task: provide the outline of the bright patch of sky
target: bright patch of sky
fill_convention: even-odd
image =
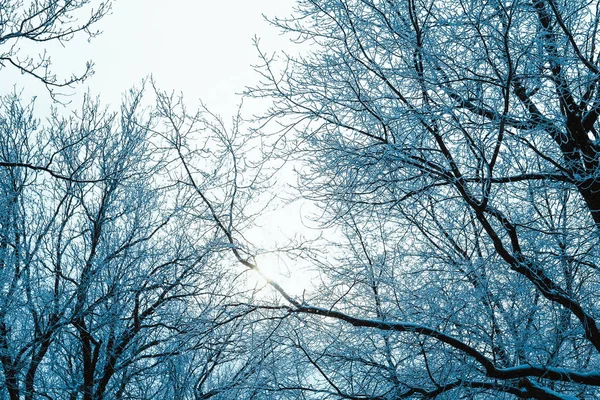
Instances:
[[[72,90],[64,90],[71,95],[62,100],[70,103],[64,110],[77,107],[84,93],[89,90],[92,95],[100,97],[102,104],[117,107],[120,103],[122,94],[151,74],[160,89],[183,94],[189,110],[195,109],[201,101],[228,123],[242,101],[239,95],[246,87],[256,84],[259,78],[252,65],[259,63],[258,53],[252,42],[255,37],[260,39],[261,51],[271,52],[290,49],[290,41],[266,21],[264,17],[287,16],[292,12],[293,0],[231,0],[227,1],[189,0],[116,0],[113,4],[112,12],[95,26],[103,33],[89,42],[82,35],[63,46],[51,42],[47,48],[52,57],[52,67],[59,77],[68,78],[70,74],[83,71],[86,61],[93,60],[95,74]],[[253,230],[254,243],[268,247],[273,243],[282,241],[303,229],[300,216],[302,205],[298,204],[266,215],[257,229]],[[22,91],[25,98],[36,96],[36,108],[40,116],[46,115],[52,103],[41,83],[5,67],[0,84],[0,92],[7,93],[14,87]],[[298,293],[309,284],[308,275],[294,272],[297,267],[289,263],[283,264],[278,256],[264,255],[258,260],[267,277],[279,280],[289,291]],[[261,114],[261,107],[267,107],[263,101],[244,102],[243,115]],[[40,46],[21,43],[22,50],[34,55],[44,51]]]
[[[74,90],[81,95],[88,87],[92,94],[100,94],[104,103],[119,104],[122,93],[151,74],[162,89],[183,92],[189,101],[200,99],[222,116],[234,114],[240,99],[236,94],[259,79],[252,67],[258,60],[257,50],[253,47],[253,37],[259,37],[265,50],[272,51],[288,48],[289,40],[263,18],[290,15],[294,0],[231,0],[225,1],[165,0],[117,0],[113,2],[112,13],[95,26],[103,32],[89,43],[81,36],[62,47],[52,42],[48,52],[52,54],[53,70],[66,78],[70,72],[83,71],[86,60],[93,60],[96,74]],[[17,81],[27,86],[26,94],[37,94],[43,101],[45,96],[41,87],[31,80],[18,78],[19,74],[13,71],[7,76],[8,69],[4,69],[0,88],[4,93]],[[44,50],[38,43],[28,51],[36,55]],[[20,43],[21,47],[28,48],[28,43]]]

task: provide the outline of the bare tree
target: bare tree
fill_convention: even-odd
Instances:
[[[141,109],[141,92],[133,91],[119,113],[106,112],[88,97],[75,118],[55,117],[43,126],[15,96],[3,98],[0,122],[0,336],[1,394],[11,400],[42,398],[96,399],[111,398],[313,398],[317,399],[484,398],[574,399],[600,396],[600,328],[598,324],[600,201],[598,130],[600,94],[597,41],[600,9],[595,2],[542,0],[493,1],[387,0],[301,0],[293,17],[272,21],[298,41],[311,45],[308,55],[271,57],[261,52],[263,81],[248,94],[275,100],[265,119],[283,125],[279,139],[242,131],[239,115],[231,127],[207,109],[188,113],[181,98],[156,90],[157,106],[148,114]],[[323,280],[317,291],[296,297],[263,276],[280,297],[259,297],[233,263],[262,276],[253,239],[244,235],[262,209],[255,204],[277,170],[274,155],[302,163],[297,193],[321,208],[315,221],[336,228],[322,252],[305,255]],[[109,9],[106,2],[91,11],[89,1],[8,2],[0,3],[0,66],[11,66],[42,81],[50,90],[83,80],[90,71],[60,81],[49,69],[49,58],[19,55],[15,43],[64,41],[90,29]],[[258,159],[256,150],[268,147],[269,159]]]
[[[73,0],[37,0],[24,2],[20,0],[4,0],[0,5],[0,70],[6,67],[16,68],[23,74],[29,75],[43,83],[54,98],[58,94],[57,89],[68,87],[87,78],[93,71],[91,62],[87,63],[84,71],[80,73],[73,73],[69,78],[60,78],[52,71],[50,55],[47,51],[47,45],[54,42],[62,45],[81,34],[86,34],[90,40],[99,33],[95,28],[96,23],[110,11],[111,1]]]
[[[247,305],[252,292],[224,258],[230,250],[215,233],[214,222],[197,218],[197,210],[184,189],[173,182],[178,168],[160,145],[162,139],[154,132],[154,116],[141,107],[143,90],[131,90],[119,113],[107,111],[88,95],[76,115],[66,119],[56,115],[44,125],[34,118],[34,104],[23,105],[17,94],[3,98],[0,116],[0,269],[1,288],[0,317],[0,395],[12,400],[45,398],[98,400],[106,398],[226,398],[257,374],[268,355],[252,357],[259,335],[253,335],[258,308]],[[31,167],[52,165],[53,169]]]
[[[248,94],[272,98],[276,102],[268,114],[296,132],[285,137],[298,159],[306,161],[298,191],[322,208],[321,223],[339,227],[344,238],[332,238],[331,257],[315,261],[325,278],[323,290],[301,300],[283,293],[289,313],[319,316],[309,321],[325,335],[311,343],[301,338],[294,342],[321,378],[315,385],[337,398],[445,398],[486,396],[548,399],[589,398],[600,394],[600,340],[598,298],[598,235],[600,231],[600,197],[598,131],[600,73],[597,47],[600,10],[595,2],[540,0],[522,1],[352,0],[301,0],[293,17],[272,21],[300,42],[310,45],[308,53],[298,57],[262,55],[262,82]],[[244,266],[257,268],[250,258],[235,254]]]

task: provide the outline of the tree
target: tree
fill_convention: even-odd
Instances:
[[[44,398],[98,400],[109,398],[229,398],[259,374],[266,359],[274,356],[261,337],[278,328],[254,328],[258,308],[248,306],[252,292],[237,272],[226,268],[229,249],[215,234],[214,221],[196,218],[202,214],[189,199],[186,190],[174,181],[180,173],[169,152],[160,146],[161,139],[154,127],[158,118],[142,109],[143,90],[131,90],[118,113],[108,111],[87,95],[79,111],[68,119],[55,114],[45,125],[35,119],[33,103],[24,106],[18,94],[2,97],[0,115],[0,396],[14,400]],[[227,187],[217,175],[207,182],[217,191]]]
[[[47,44],[57,42],[63,45],[78,35],[83,33],[87,34],[89,39],[94,37],[99,33],[93,29],[98,21],[110,11],[111,1],[96,2],[89,0],[37,0],[25,2],[18,0],[4,0],[0,6],[0,70],[6,67],[16,68],[22,73],[33,77],[44,84],[54,99],[57,93],[56,89],[67,87],[84,80],[93,72],[92,63],[88,62],[83,73],[77,74],[65,79],[59,79],[52,70],[50,56],[47,52]],[[34,56],[30,46],[35,48],[41,45],[46,45],[43,52],[36,50],[38,55]]]
[[[88,97],[73,118],[54,116],[44,125],[33,117],[33,105],[24,105],[17,95],[2,98],[0,134],[0,394],[10,400],[43,398],[98,399],[109,398],[321,398],[374,399],[425,398],[516,398],[557,399],[589,398],[600,395],[600,327],[598,323],[600,200],[598,125],[600,93],[597,45],[600,10],[596,3],[579,0],[454,1],[426,0],[299,0],[295,16],[272,21],[312,49],[307,53],[278,60],[261,53],[263,82],[248,94],[275,100],[265,118],[284,125],[279,137],[243,132],[239,116],[231,128],[206,109],[188,114],[181,99],[155,89],[158,104],[148,113],[141,108],[142,92],[132,91],[117,114],[106,111]],[[316,221],[336,229],[319,253],[293,249],[312,263],[322,281],[317,290],[295,298],[274,281],[264,279],[281,297],[259,297],[232,265],[235,261],[261,276],[254,246],[243,236],[262,209],[253,205],[270,184],[279,164],[270,162],[278,155],[301,165],[298,193],[321,208]],[[61,42],[87,30],[108,12],[108,3],[102,3],[79,25],[77,18],[90,1],[12,1],[0,3],[0,63],[33,76],[52,89],[82,80],[88,73],[59,81],[49,69],[49,58],[20,57],[15,42]],[[256,148],[268,150],[266,159],[257,159]]]
[[[296,346],[321,379],[312,386],[334,398],[434,398],[477,397],[557,399],[586,398],[600,395],[600,333],[598,299],[598,239],[600,231],[600,150],[598,142],[598,118],[600,114],[600,73],[597,50],[600,10],[595,2],[542,0],[493,1],[383,0],[300,0],[292,18],[272,21],[311,50],[300,56],[262,57],[262,82],[248,94],[275,100],[266,118],[279,118],[288,146],[285,150],[304,162],[298,191],[321,207],[323,225],[337,227],[344,237],[332,239],[331,257],[314,261],[325,278],[325,286],[311,298],[296,299],[284,293],[288,313],[304,315],[308,330],[323,331],[313,343],[295,339]],[[248,258],[237,257],[246,267],[257,268]]]
[[[35,118],[34,102],[27,104],[18,92],[0,97],[0,397],[11,400],[137,398],[218,399],[271,397],[270,380],[280,344],[274,339],[284,320],[279,316],[273,317],[250,303],[255,290],[245,282],[245,275],[228,267],[231,242],[222,238],[206,205],[189,195],[199,187],[181,184],[181,176],[198,174],[202,188],[218,197],[209,206],[231,212],[230,226],[249,194],[263,184],[255,175],[247,188],[241,172],[248,169],[247,158],[237,156],[239,116],[231,133],[217,116],[207,113],[192,115],[188,132],[177,130],[189,117],[179,103],[157,90],[158,106],[153,110],[142,109],[144,90],[130,90],[119,112],[112,112],[87,95],[78,111],[64,119],[55,108],[45,123]],[[83,73],[61,80],[52,70],[48,53],[32,57],[38,43],[65,43],[83,32],[94,38],[93,26],[110,11],[110,2],[76,1],[7,1],[0,3],[0,68],[14,68],[44,84],[56,102],[60,89],[85,80],[93,72],[90,62]],[[189,152],[203,157],[192,167]],[[205,139],[204,148],[191,150],[200,138]],[[175,132],[160,132],[164,120]]]

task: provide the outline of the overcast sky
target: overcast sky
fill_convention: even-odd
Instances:
[[[93,46],[92,58],[96,61],[97,75],[90,84],[92,90],[100,90],[112,98],[151,72],[161,87],[183,92],[188,99],[202,98],[210,107],[224,113],[228,110],[234,111],[239,100],[234,94],[243,90],[245,86],[256,81],[257,76],[250,65],[257,62],[257,54],[252,44],[253,35],[259,36],[266,50],[278,50],[288,41],[280,36],[278,30],[268,24],[262,16],[287,15],[291,10],[292,0],[231,0],[225,1],[195,0],[117,0],[114,4],[112,15],[108,16],[103,26],[104,33]]]
[[[244,88],[257,82],[258,75],[251,66],[259,61],[252,41],[255,36],[260,38],[261,49],[268,52],[290,50],[289,40],[267,22],[263,16],[287,16],[291,11],[295,0],[231,0],[227,1],[191,0],[116,0],[111,14],[102,23],[103,34],[86,47],[86,52],[76,56],[94,60],[96,75],[86,83],[92,93],[98,93],[105,102],[119,103],[122,92],[151,73],[161,89],[183,92],[188,106],[200,99],[212,110],[217,112],[227,121],[236,111],[241,99],[236,93],[242,92]],[[297,205],[279,212],[266,214],[260,221],[261,227],[245,234],[252,238],[254,244],[266,246],[283,238],[281,225],[287,227],[285,236],[303,230],[298,215],[300,211]],[[307,283],[307,275],[284,278],[273,271],[287,268],[279,266],[277,257],[264,257],[258,260],[261,268],[293,292],[299,292]],[[245,115],[262,112],[249,102],[244,102]],[[292,265],[291,269],[296,270],[298,265]]]
[[[96,26],[104,32],[88,43],[84,37],[71,41],[63,49],[55,43],[50,43],[49,52],[52,56],[53,71],[64,78],[83,70],[87,60],[95,62],[95,75],[73,89],[70,107],[77,108],[84,93],[89,90],[92,95],[99,96],[104,105],[112,104],[114,110],[120,103],[122,93],[151,74],[162,90],[183,92],[189,109],[195,107],[200,99],[227,122],[237,109],[242,97],[236,94],[258,81],[258,75],[251,66],[259,61],[252,41],[255,36],[260,38],[261,50],[268,52],[290,50],[290,41],[266,21],[263,15],[284,17],[291,13],[294,0],[234,0],[224,1],[194,0],[115,0],[111,13]],[[252,236],[265,244],[303,230],[299,215],[301,206],[296,206],[264,216],[261,226]],[[36,107],[39,118],[47,114],[51,101],[43,86],[33,79],[21,76],[16,70],[7,68],[2,71],[0,89],[4,94],[15,85],[24,92],[24,97],[37,96]],[[293,291],[300,290],[307,283],[297,276],[293,279],[280,277],[279,281]],[[271,273],[278,263],[276,258],[263,258],[263,269]],[[256,105],[245,101],[244,114],[248,116],[262,112]],[[33,50],[35,54],[44,50],[38,46]],[[281,224],[287,228],[283,236]]]
[[[85,40],[74,40],[62,48],[55,46],[50,48],[54,71],[66,78],[73,72],[82,71],[86,61],[91,60],[95,63],[95,75],[74,89],[75,94],[80,95],[88,89],[95,95],[99,95],[104,103],[118,104],[122,93],[151,73],[162,89],[183,92],[188,103],[201,98],[209,107],[226,117],[235,111],[240,100],[236,94],[257,80],[257,75],[250,66],[258,61],[252,38],[256,35],[261,39],[261,47],[269,51],[281,50],[290,42],[264,20],[263,14],[269,16],[285,16],[291,12],[293,0],[236,0],[220,1],[198,0],[114,0],[111,15],[106,16],[97,26],[104,32],[89,43]],[[16,71],[4,69],[0,88],[4,93],[16,83],[25,87],[26,95],[39,95],[38,106],[46,103],[44,88],[31,80],[23,80]],[[36,52],[44,51],[38,44]]]

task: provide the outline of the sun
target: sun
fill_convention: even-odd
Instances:
[[[270,282],[274,282],[285,290],[290,295],[295,296],[299,296],[313,288],[314,282],[314,277],[310,272],[307,265],[297,260],[292,260],[283,254],[279,254],[275,252],[259,254],[256,258],[256,264],[259,270],[253,274],[258,284],[268,285]]]

